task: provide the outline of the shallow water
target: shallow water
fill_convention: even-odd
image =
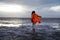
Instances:
[[[19,27],[11,27],[1,26],[0,29],[0,40],[57,40],[55,39],[60,40],[60,30],[57,30],[53,28],[48,25],[36,25],[35,28],[35,32],[33,32],[32,27],[32,26],[27,25],[29,26],[25,25],[27,26],[23,25]]]
[[[0,21],[0,40],[60,40],[60,19],[43,19],[41,20],[41,24],[39,24],[37,23],[34,28],[35,28],[35,33],[33,30],[32,24],[30,20],[31,19],[13,19],[15,20],[12,19],[8,20],[10,19],[3,20],[5,19],[1,20]]]

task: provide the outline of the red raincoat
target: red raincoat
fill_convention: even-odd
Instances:
[[[36,22],[40,23],[41,16],[40,16],[35,13],[34,12],[31,16],[31,19],[33,23],[38,23]]]

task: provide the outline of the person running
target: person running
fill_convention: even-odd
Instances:
[[[32,10],[31,17],[31,21],[33,25],[33,29],[35,32],[34,26],[37,22],[40,23],[41,23],[40,18],[41,20],[41,16],[37,15],[34,10],[33,12]]]

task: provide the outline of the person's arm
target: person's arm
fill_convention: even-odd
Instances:
[[[40,17],[41,19],[41,16],[37,16]]]
[[[42,17],[36,14],[36,16],[37,16],[41,18]]]

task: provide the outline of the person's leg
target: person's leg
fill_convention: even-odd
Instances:
[[[34,29],[35,24],[33,22],[32,25],[32,40],[35,40],[35,27]]]
[[[33,23],[32,27],[33,31],[34,33],[35,31],[35,24],[37,23]]]

